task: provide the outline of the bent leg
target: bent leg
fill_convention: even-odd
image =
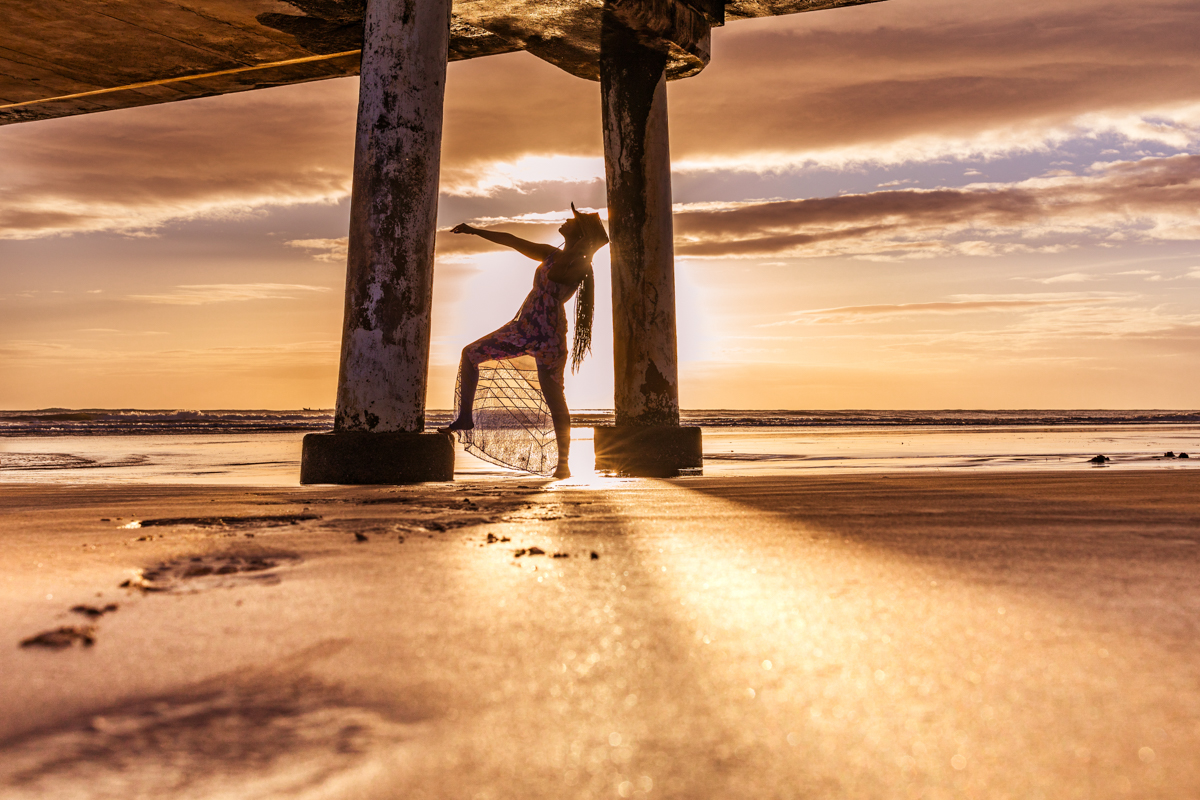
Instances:
[[[558,463],[554,476],[558,478],[570,477],[570,472],[568,467],[571,438],[570,413],[565,397],[562,368],[557,370],[538,364],[539,384],[552,416],[558,453]]]
[[[479,378],[479,370],[477,365],[472,359],[469,353],[470,346],[464,349],[460,362],[458,381],[459,396],[458,401],[458,414],[455,420],[448,426],[437,429],[444,434],[452,431],[473,429],[473,410],[474,400]]]
[[[459,430],[469,430],[474,428],[473,415],[473,408],[479,377],[478,365],[484,361],[513,357],[524,352],[522,348],[506,340],[502,336],[506,328],[502,328],[463,347],[460,363],[458,381],[459,392],[457,417],[449,426],[437,429],[443,433]]]

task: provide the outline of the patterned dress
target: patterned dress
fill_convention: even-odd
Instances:
[[[464,350],[464,354],[472,364],[478,365],[483,362],[512,359],[522,355],[532,356],[538,366],[549,370],[561,387],[568,355],[566,315],[564,305],[574,293],[577,287],[559,283],[548,277],[557,251],[540,264],[535,271],[533,287],[514,319],[500,328],[468,345]]]
[[[565,303],[578,288],[554,282],[549,275],[557,251],[536,268],[532,289],[514,320],[463,348],[464,356],[480,369],[473,410],[474,429],[456,432],[467,451],[480,458],[498,465],[547,476],[554,472],[557,462],[557,446],[551,413],[545,401],[538,368],[546,368],[561,390],[568,354]],[[456,401],[455,417],[462,412]]]

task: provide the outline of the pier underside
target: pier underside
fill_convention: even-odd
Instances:
[[[366,0],[46,0],[38,2],[0,4],[0,125],[189,99],[359,74]],[[602,0],[457,0],[453,5],[448,57],[451,61],[525,50],[580,77],[599,80],[599,41]],[[716,25],[728,20],[785,14],[871,2],[876,0],[735,0],[722,6],[719,0],[697,0],[687,5]],[[701,57],[677,46],[671,69],[679,78],[699,70]]]

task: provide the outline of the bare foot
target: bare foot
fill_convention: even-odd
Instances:
[[[569,478],[571,475],[569,468],[566,462],[560,462],[556,469],[553,477],[556,479],[562,479]]]
[[[475,427],[472,419],[464,420],[461,418],[455,420],[448,426],[437,428],[437,433],[446,434],[456,431],[463,430],[471,430]]]

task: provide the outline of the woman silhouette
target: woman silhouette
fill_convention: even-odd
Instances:
[[[514,319],[500,328],[463,348],[458,377],[458,417],[439,432],[466,431],[474,429],[473,408],[480,375],[479,366],[484,361],[504,361],[530,355],[536,363],[538,384],[551,414],[557,450],[556,478],[569,478],[570,416],[564,393],[564,375],[568,354],[565,303],[577,291],[574,339],[570,352],[573,370],[577,370],[590,348],[594,300],[594,276],[591,262],[595,252],[609,242],[598,214],[579,213],[572,204],[573,218],[566,221],[559,229],[565,240],[562,247],[528,241],[507,233],[478,229],[463,223],[451,229],[454,234],[473,234],[499,245],[510,247],[522,254],[540,262],[534,273],[533,287]]]

